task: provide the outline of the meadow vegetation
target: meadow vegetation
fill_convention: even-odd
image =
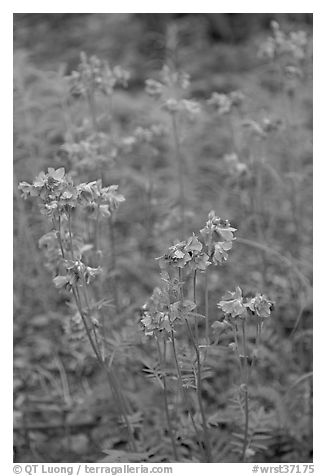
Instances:
[[[144,38],[131,45],[129,35],[140,35],[142,19],[117,14],[72,18],[72,28],[64,39],[69,47],[60,58],[59,47],[50,44],[54,29],[49,31],[48,47],[37,44],[23,14],[16,16],[14,67],[14,410],[15,459],[19,462],[310,462],[312,458],[312,31],[306,19],[281,17],[242,39],[213,41],[206,36],[202,17],[167,18],[164,33],[157,34],[156,57],[149,56]],[[77,38],[86,19],[90,36],[111,24],[111,46]],[[38,16],[40,32],[47,20]],[[129,22],[131,28],[124,38],[122,30]]]

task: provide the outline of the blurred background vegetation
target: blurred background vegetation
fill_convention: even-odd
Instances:
[[[112,103],[99,101],[98,108],[102,131],[119,140],[130,137],[137,126],[163,125],[168,131],[167,137],[159,138],[151,150],[123,151],[104,175],[108,184],[118,184],[126,199],[115,221],[115,250],[108,248],[108,261],[115,268],[108,278],[107,298],[115,300],[110,285],[115,279],[120,311],[111,311],[112,345],[119,354],[119,372],[138,416],[136,422],[151,441],[159,446],[161,429],[158,390],[142,372],[149,350],[139,335],[136,314],[159,281],[159,269],[154,258],[161,255],[177,236],[178,225],[173,147],[166,115],[144,92],[146,78],[157,77],[164,64],[191,75],[190,97],[204,104],[213,92],[226,94],[238,89],[245,95],[244,108],[225,117],[216,116],[204,106],[200,119],[180,124],[186,173],[187,230],[189,234],[203,227],[209,210],[213,209],[239,230],[228,264],[210,276],[211,314],[217,318],[216,303],[225,291],[239,285],[248,293],[263,292],[275,302],[275,311],[265,339],[262,372],[265,385],[259,397],[265,404],[264,423],[269,435],[265,448],[254,456],[255,461],[308,462],[312,457],[312,315],[312,62],[311,54],[312,14],[14,14],[14,419],[16,460],[24,462],[97,461],[103,448],[120,450],[126,443],[114,423],[115,410],[107,402],[106,391],[96,370],[96,365],[81,343],[72,343],[65,326],[68,319],[67,296],[58,293],[44,265],[37,241],[48,229],[35,204],[21,199],[16,187],[21,180],[31,181],[40,171],[50,167],[71,166],[61,147],[82,134],[87,108],[83,101],[68,100],[64,78],[78,67],[81,51],[126,68],[131,73],[128,88],[117,88]],[[285,32],[304,30],[310,39],[300,81],[290,89],[276,65],[258,55],[259,46],[270,34],[270,20],[276,20]],[[235,461],[227,443],[232,430],[232,416],[226,409],[233,378],[232,362],[222,352],[217,370],[205,383],[205,397],[208,408],[218,397],[220,461]],[[263,138],[242,125],[247,121],[262,124],[266,118],[279,125]],[[233,153],[247,166],[249,174],[236,174],[226,164],[225,156]],[[80,179],[95,180],[94,171],[81,171]],[[158,461],[169,461],[163,448],[156,450]],[[188,461],[192,458],[192,448],[188,446]],[[148,188],[149,180],[153,180],[153,191]]]

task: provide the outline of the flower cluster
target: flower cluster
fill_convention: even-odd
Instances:
[[[208,220],[204,228],[200,230],[200,236],[194,234],[185,241],[178,242],[169,248],[166,254],[158,258],[161,267],[164,268],[169,265],[179,269],[184,268],[190,271],[205,271],[210,264],[220,264],[227,260],[228,256],[228,252],[232,247],[232,241],[235,239],[233,235],[236,229],[230,226],[229,220],[223,220],[215,215],[215,211],[211,211],[208,216]]]
[[[160,74],[161,81],[157,81],[152,79],[146,79],[146,92],[151,96],[156,98],[160,98],[164,93],[164,89],[169,88],[180,88],[181,90],[185,90],[189,89],[190,83],[190,78],[188,74],[184,72],[179,72],[173,71],[165,64]]]
[[[181,112],[187,113],[189,117],[194,117],[201,112],[200,104],[193,100],[187,100],[185,99],[179,100],[172,98],[168,98],[163,104],[162,108],[170,113]]]
[[[102,186],[102,182],[99,178],[99,180],[87,183],[83,183],[77,186],[78,196],[80,203],[84,206],[94,215],[98,214],[102,217],[109,217],[116,210],[117,210],[120,204],[125,201],[124,196],[118,192],[118,185],[113,185],[105,187]]]
[[[171,265],[177,268],[183,268],[187,267],[187,269],[194,270],[205,271],[210,264],[208,255],[203,251],[203,245],[198,239],[194,233],[190,238],[186,241],[179,242],[169,248],[167,253],[163,256],[158,258],[160,262],[161,267],[163,268],[167,265]]]
[[[88,285],[101,271],[100,267],[94,268],[85,264],[84,254],[94,247],[89,244],[85,244],[80,237],[73,235],[73,239],[67,226],[63,226],[60,232],[56,230],[52,230],[41,237],[38,244],[44,253],[46,261],[46,266],[51,272],[54,277],[53,280],[56,287],[60,289],[64,289],[70,292],[74,285]],[[71,256],[73,259],[67,259],[67,256]]]
[[[163,136],[166,132],[164,128],[164,126],[157,124],[152,124],[151,126],[147,128],[141,127],[137,127],[134,132],[134,136],[138,142],[145,143],[149,143],[153,142],[156,138]]]
[[[240,91],[233,91],[228,94],[221,94],[213,91],[211,98],[207,100],[207,104],[213,106],[216,111],[217,111],[218,115],[224,115],[230,113],[233,107],[240,107],[242,104],[245,98],[244,94]]]
[[[264,319],[270,317],[273,305],[272,302],[267,299],[265,295],[258,294],[253,298],[249,298],[244,300],[241,288],[237,287],[234,293],[229,291],[227,295],[223,297],[223,300],[218,303],[218,307],[221,308],[224,313],[227,317],[236,318],[246,318],[248,315],[248,310],[254,315],[259,318]]]
[[[64,259],[62,261],[62,265],[65,272],[64,274],[58,275],[53,279],[55,286],[59,289],[64,288],[69,291],[76,285],[82,285],[86,283],[87,285],[101,272],[101,268],[93,268],[84,264],[80,259],[74,260],[70,260]]]
[[[163,109],[172,114],[179,112],[185,113],[189,118],[193,118],[200,113],[201,109],[199,104],[193,100],[180,98],[180,91],[183,92],[189,89],[190,84],[189,75],[183,72],[177,72],[173,71],[165,64],[160,74],[160,81],[152,79],[147,79],[145,89],[148,94],[156,99],[161,101]]]
[[[47,174],[43,171],[35,178],[32,184],[25,182],[21,182],[19,185],[19,189],[22,193],[23,198],[27,198],[28,196],[37,197],[40,199],[40,203],[41,213],[51,217],[56,212],[61,213],[65,213],[68,208],[73,208],[76,206],[77,196],[77,191],[70,176],[65,174],[65,170],[63,167],[56,170],[53,168],[48,168]]]
[[[88,57],[83,51],[80,56],[81,61],[77,71],[73,71],[71,75],[68,79],[70,87],[71,93],[74,96],[86,96],[96,91],[99,91],[106,95],[111,95],[114,88],[118,85],[126,86],[129,79],[130,74],[119,66],[111,68],[108,62],[101,60],[95,56]]]
[[[138,127],[133,131],[132,135],[122,138],[117,145],[118,152],[125,154],[129,154],[135,150],[135,149],[143,144],[148,144],[153,145],[157,139],[165,135],[166,132],[164,126],[154,124],[147,128],[142,127]]]
[[[171,329],[170,326],[168,310],[169,306],[169,300],[166,294],[158,286],[154,290],[152,295],[143,307],[142,312],[142,317],[141,322],[145,335],[153,336],[155,333],[164,331],[169,333]]]
[[[112,166],[118,155],[118,149],[110,136],[104,133],[93,133],[78,142],[66,142],[61,148],[61,155],[64,155],[69,160],[69,164],[72,169],[77,172],[88,170],[98,169],[100,167],[105,167],[106,169]]]
[[[50,218],[61,215],[65,216],[67,212],[78,205],[94,212],[96,210],[100,216],[110,216],[125,199],[122,195],[118,193],[118,185],[113,185],[103,188],[101,180],[87,183],[82,183],[75,186],[71,177],[66,173],[64,168],[55,169],[49,168],[47,173],[42,171],[34,180],[32,184],[25,182],[20,183],[19,188],[24,198],[30,196],[39,198],[40,202],[41,213],[45,214]]]
[[[232,242],[235,238],[233,233],[237,230],[231,226],[228,220],[224,220],[216,216],[215,211],[210,211],[208,215],[208,220],[204,228],[200,230],[201,237],[207,249],[208,258],[216,265],[222,263],[228,259],[228,252],[232,247]]]
[[[280,56],[287,56],[296,61],[303,60],[306,54],[306,49],[308,41],[306,31],[291,32],[287,34],[280,29],[280,25],[275,21],[271,21],[272,35],[269,37],[266,42],[262,44],[258,54],[261,58],[274,59]]]
[[[152,295],[143,307],[142,312],[141,324],[146,336],[158,336],[163,334],[165,337],[169,338],[177,322],[181,322],[196,308],[196,304],[192,301],[186,299],[170,301],[174,292],[173,290],[171,294],[171,288],[180,288],[180,284],[173,283],[162,273],[162,279],[163,283],[161,288],[157,287],[154,290]]]

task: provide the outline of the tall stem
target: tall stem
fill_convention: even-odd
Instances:
[[[182,158],[180,143],[178,127],[176,117],[176,113],[171,113],[172,121],[172,126],[174,143],[176,159],[177,167],[177,171],[179,191],[179,201],[181,220],[181,230],[182,234],[181,239],[185,239],[185,202],[184,179],[184,171],[183,156]]]
[[[194,270],[193,281],[193,301],[196,305],[196,276],[197,270]],[[198,319],[199,318],[195,317],[195,334],[196,344],[198,347],[199,343],[199,339],[198,324]]]
[[[187,390],[184,386],[183,384],[181,371],[177,355],[175,341],[175,337],[173,329],[171,332],[171,337],[173,353],[174,360],[177,373],[178,381],[179,391],[182,392],[187,411],[192,423],[196,436],[199,445],[201,449],[202,450],[203,450],[200,436],[192,413],[190,399],[189,401],[189,396]]]
[[[163,387],[164,403],[166,418],[167,421],[168,431],[172,445],[173,453],[175,460],[178,461],[178,456],[175,439],[175,435],[172,426],[168,405],[167,389],[167,385],[165,373],[165,357],[163,357],[160,347],[159,342],[157,338],[155,338],[156,343],[158,352],[161,371],[163,383]],[[163,345],[166,345],[165,341]]]
[[[125,406],[125,401],[120,389],[116,383],[116,378],[112,370],[108,369],[102,356],[99,348],[96,333],[93,325],[94,340],[92,336],[87,317],[83,309],[81,299],[77,285],[75,283],[72,287],[72,291],[77,308],[82,320],[87,336],[97,360],[99,365],[105,372],[108,378],[108,382],[127,428],[130,444],[133,451],[137,451],[132,429],[128,418]],[[54,216],[52,221],[57,234],[57,238],[63,259],[65,259],[65,255],[61,235],[61,222],[59,216],[58,223],[58,228],[57,228]],[[84,279],[83,286],[84,295],[88,313],[90,316],[91,309],[89,303],[85,281]],[[68,216],[69,237],[71,248],[72,257],[73,256],[72,239],[72,235],[70,223],[70,212]]]
[[[93,128],[96,133],[98,131],[98,127],[96,110],[95,95],[94,90],[92,90],[87,92],[87,100],[91,117]]]
[[[114,302],[116,310],[116,312],[119,316],[120,312],[120,309],[118,291],[116,281],[116,244],[114,228],[114,220],[112,214],[109,218],[109,236],[111,252],[110,254],[111,260],[111,271],[113,274],[113,279],[111,279],[111,283]]]
[[[197,380],[196,384],[197,392],[197,397],[202,420],[205,446],[206,462],[211,462],[212,458],[211,457],[211,450],[209,434],[207,424],[202,398],[201,377],[201,370],[200,353],[187,318],[185,319],[190,338],[194,348],[196,354],[197,366],[197,376],[196,374]]]
[[[206,268],[205,275],[205,284],[204,282],[205,290],[205,333],[206,345],[209,345],[209,303],[208,278],[208,271]]]
[[[68,215],[68,221],[69,239],[71,252],[71,256],[74,261],[73,243],[72,238],[71,221],[71,211],[69,208]]]
[[[246,335],[246,331],[245,318],[242,321],[242,331],[243,351],[243,355],[244,363],[243,367],[244,371],[243,376],[243,383],[245,402],[245,417],[244,438],[242,454],[242,461],[245,462],[246,458],[246,452],[248,444],[249,417],[249,407],[248,384],[248,359],[247,352]]]

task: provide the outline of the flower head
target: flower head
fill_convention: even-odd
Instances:
[[[270,317],[273,305],[273,303],[267,299],[265,295],[256,295],[256,296],[246,303],[246,306],[255,314],[259,317],[263,318],[267,318]]]
[[[232,242],[235,238],[233,233],[237,230],[231,226],[228,220],[224,220],[216,216],[215,211],[211,210],[208,215],[208,220],[204,228],[200,230],[201,236],[207,248],[207,254],[214,264],[217,264],[227,260],[228,256],[227,252],[232,248]]]
[[[237,317],[243,317],[246,313],[246,308],[243,301],[242,291],[240,287],[237,287],[235,292],[230,292],[222,298],[225,300],[220,301],[217,305],[221,308],[224,313],[234,318]]]

